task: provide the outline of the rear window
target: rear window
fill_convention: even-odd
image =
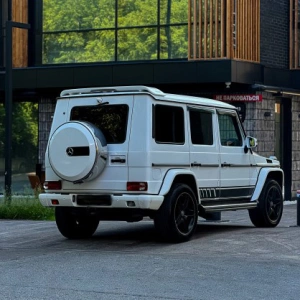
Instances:
[[[71,121],[80,121],[89,122],[98,127],[102,131],[106,138],[107,143],[114,144],[123,143],[126,139],[127,126],[128,114],[128,105],[103,105],[101,106],[80,106],[72,108],[71,113]]]

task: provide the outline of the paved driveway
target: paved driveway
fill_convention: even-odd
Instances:
[[[113,222],[102,222],[93,238],[79,241],[67,240],[60,235],[56,228],[55,222],[11,221],[0,221],[0,291],[1,299],[145,299],[231,299],[265,299],[280,300],[285,299],[298,300],[300,293],[300,227],[296,227],[296,204],[285,206],[282,222],[277,228],[254,228],[250,222],[246,211],[228,212],[222,214],[222,223],[208,223],[200,220],[195,236],[190,242],[179,244],[165,244],[157,242],[153,229],[153,223],[147,220],[137,223]]]

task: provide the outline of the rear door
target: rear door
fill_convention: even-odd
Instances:
[[[70,100],[70,120],[82,121],[89,122],[97,126],[103,133],[106,138],[108,151],[107,162],[103,172],[96,178],[90,182],[86,182],[80,185],[75,185],[71,183],[72,190],[82,189],[110,191],[122,191],[126,190],[126,184],[128,180],[128,153],[131,118],[133,103],[133,95],[113,95],[111,96],[105,96]],[[64,188],[68,188],[70,184],[65,182]]]

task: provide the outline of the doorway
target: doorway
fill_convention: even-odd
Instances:
[[[275,105],[275,155],[279,160],[282,168],[284,172],[285,186],[285,200],[292,200],[292,152],[292,102],[290,98],[277,98]]]

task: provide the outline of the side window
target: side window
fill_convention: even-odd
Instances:
[[[178,107],[163,105],[155,105],[154,110],[154,120],[153,124],[154,128],[153,129],[155,140],[158,143],[165,143],[184,144],[185,140],[184,133],[184,112],[182,108]]]
[[[212,117],[212,113],[207,111],[197,110],[191,109],[189,113],[190,117],[190,123],[191,139],[193,144],[204,145],[212,145],[213,143],[213,136]]]
[[[242,146],[243,144],[242,136],[238,125],[238,121],[235,115],[219,113],[218,115],[221,144],[223,146]]]

